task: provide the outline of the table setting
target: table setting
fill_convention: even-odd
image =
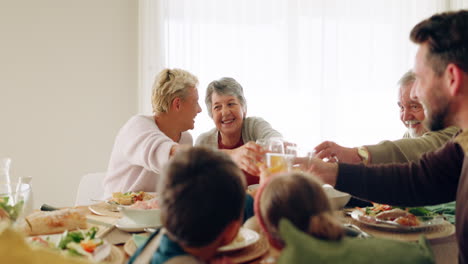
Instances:
[[[0,222],[5,230],[12,226],[19,237],[25,236],[25,241],[33,247],[42,247],[58,249],[65,255],[78,255],[91,262],[114,264],[125,263],[147,239],[151,233],[162,231],[157,193],[151,192],[137,192],[117,193],[105,200],[93,200],[92,205],[62,208],[44,205],[38,210],[32,211],[32,190],[29,178],[20,178],[15,183],[10,179],[9,172],[10,160],[4,159],[1,164],[0,201],[0,219],[7,220]],[[423,234],[430,244],[437,264],[456,263],[458,254],[455,236],[455,226],[437,213],[411,224],[398,222],[394,219],[378,218],[365,212],[372,211],[373,207],[345,207],[352,197],[348,194],[341,192],[328,185],[323,185],[323,189],[344,226],[346,233],[362,238],[371,237],[402,241],[417,242]],[[247,221],[231,243],[218,248],[217,257],[227,257],[235,263],[276,263],[280,252],[271,247],[266,237],[259,228]],[[297,157],[309,159],[313,156],[312,152],[305,151],[296,145],[276,139],[259,143],[266,147],[265,164],[270,173],[274,173],[301,170],[300,166],[295,166],[293,160]],[[248,185],[247,192],[254,196],[260,185]],[[396,208],[402,213],[414,212],[415,208]],[[385,208],[390,206],[373,204],[374,208]],[[54,223],[51,228],[50,222]]]
[[[118,224],[119,220],[126,218],[122,211],[114,212],[109,209],[107,215],[100,215],[93,213],[90,209],[95,205],[77,207],[72,209],[80,210],[85,215],[87,226],[84,230],[88,230],[93,227],[99,227],[95,237],[105,240],[111,249],[102,262],[112,264],[125,263],[128,259],[145,240],[154,229],[145,227],[141,229],[130,230],[126,228],[119,228]],[[394,230],[386,227],[380,228],[358,221],[346,213],[355,210],[350,208],[341,209],[336,212],[343,215],[343,223],[356,226],[360,230],[371,236],[392,239],[392,240],[415,241],[422,235],[426,236],[431,244],[435,257],[437,263],[457,263],[452,261],[456,261],[457,254],[454,236],[454,226],[447,222],[410,231],[406,230]],[[275,263],[279,253],[275,250],[271,248],[264,236],[260,233],[243,227],[240,232],[241,239],[236,239],[233,243],[218,251],[220,256],[226,256],[230,258],[236,263]],[[49,237],[49,240],[56,239],[64,234],[62,233],[56,234],[42,235],[43,240]]]

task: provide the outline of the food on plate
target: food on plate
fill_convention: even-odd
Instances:
[[[375,217],[379,219],[388,221],[392,221],[404,226],[419,226],[420,222],[417,217],[413,214],[399,208],[394,208],[396,209],[392,209],[378,213]]]
[[[231,243],[240,243],[245,241],[245,237],[243,236],[241,232],[239,232],[235,238]]]
[[[10,197],[0,197],[0,220],[4,220],[7,219],[13,221],[17,219],[21,212],[24,204],[23,200],[13,205],[12,206],[9,202]]]
[[[159,209],[159,207],[158,198],[154,198],[149,200],[143,201],[138,201],[134,203],[134,204],[130,206],[131,208],[146,209]]]
[[[422,223],[421,222],[415,215],[411,214],[410,214],[406,216],[401,216],[397,218],[394,220],[393,221],[403,226],[418,226]]]
[[[87,227],[86,217],[84,212],[77,209],[72,209],[68,208],[54,211],[43,211],[35,212],[26,217],[23,226],[24,231],[29,235],[38,235],[58,233],[62,232],[66,230],[86,229]]]
[[[24,234],[10,224],[4,221],[0,221],[0,249],[1,253],[0,262],[5,264],[12,263],[29,263],[66,264],[91,264],[87,259],[76,257],[69,257],[64,255],[58,250],[52,250],[45,247],[35,246],[31,244],[30,238],[25,239]],[[51,235],[55,238],[57,238],[61,235]]]
[[[372,223],[376,223],[376,219],[393,222],[398,224],[404,226],[412,227],[421,225],[422,221],[428,220],[434,218],[436,214],[422,207],[409,208],[393,206],[390,205],[373,203],[373,207],[357,208],[365,214],[365,217],[361,217],[360,219],[367,222]]]
[[[114,192],[110,201],[114,202],[121,205],[131,205],[138,201],[144,201],[149,200],[155,197],[155,196],[143,191],[138,191],[140,192],[124,192],[126,193],[118,192]]]
[[[81,256],[85,257],[90,260],[95,260],[95,254],[104,243],[103,239],[96,238],[96,234],[98,230],[98,227],[93,227],[87,231],[81,230],[70,232],[66,231],[61,235],[59,239],[54,241],[49,237],[41,237],[37,236],[30,239],[32,245],[50,248],[53,249],[60,250],[62,254],[66,255],[75,256]]]
[[[394,208],[396,209],[392,209],[385,211],[380,212],[374,216],[377,218],[383,220],[393,220],[399,217],[402,217],[410,215],[411,214],[407,211],[403,210],[399,208]]]

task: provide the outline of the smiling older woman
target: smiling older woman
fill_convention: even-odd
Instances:
[[[259,176],[260,172],[257,163],[263,159],[263,151],[261,147],[253,142],[259,139],[267,139],[273,137],[281,137],[280,133],[272,128],[270,124],[263,119],[258,117],[246,117],[247,107],[242,87],[234,78],[225,77],[210,83],[207,88],[205,100],[209,116],[213,119],[216,127],[213,129],[200,135],[196,141],[196,145],[203,145],[222,150],[227,153],[244,172],[248,185],[259,183]]]

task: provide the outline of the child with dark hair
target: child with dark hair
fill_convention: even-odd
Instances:
[[[243,173],[227,155],[219,151],[200,147],[196,147],[178,152],[165,170],[158,185],[158,190],[161,213],[161,221],[163,225],[162,235],[153,234],[143,247],[138,250],[128,263],[206,263],[212,260],[220,246],[230,243],[236,236],[243,221],[244,204],[246,200],[245,183]]]

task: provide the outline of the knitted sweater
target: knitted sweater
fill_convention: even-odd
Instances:
[[[244,119],[242,130],[242,139],[244,143],[251,141],[256,141],[257,139],[261,139],[275,137],[280,137],[282,136],[278,131],[274,130],[268,122],[263,119],[259,117],[248,117]],[[215,127],[213,129],[200,135],[197,139],[195,145],[202,145],[218,149],[218,131]]]
[[[106,175],[103,181],[105,192],[103,198],[107,198],[111,196],[113,192],[144,191],[155,192],[160,172],[169,159],[169,154],[172,146],[178,143],[192,146],[193,142],[191,135],[187,132],[183,132],[179,142],[175,142],[161,131],[156,124],[152,116],[137,115],[130,118],[118,132],[111,155]]]

